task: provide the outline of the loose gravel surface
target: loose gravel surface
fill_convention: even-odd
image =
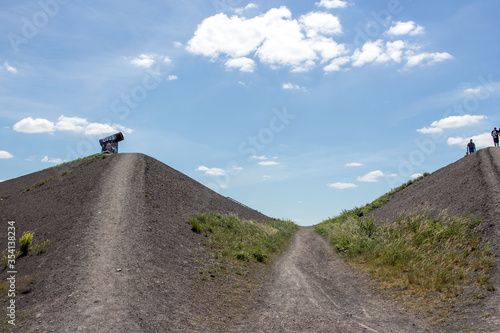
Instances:
[[[262,288],[260,297],[247,320],[240,324],[238,331],[245,332],[363,332],[395,333],[432,332],[431,328],[422,321],[410,315],[406,309],[381,297],[374,288],[374,283],[369,277],[354,270],[343,262],[339,257],[333,254],[330,245],[310,227],[302,227],[295,236],[289,250],[274,263],[272,272]]]
[[[324,239],[313,232],[312,228],[301,228],[286,252],[268,265],[258,265],[236,274],[229,269],[206,274],[208,265],[215,265],[209,251],[201,244],[200,235],[193,232],[185,221],[191,215],[202,212],[232,213],[248,219],[263,220],[266,216],[220,195],[153,158],[140,154],[102,155],[49,169],[0,183],[0,222],[7,236],[7,221],[15,221],[17,238],[26,230],[35,231],[35,240],[50,239],[50,243],[44,254],[21,257],[16,262],[16,327],[2,322],[0,330],[22,332],[444,332],[472,331],[498,332],[498,294],[492,291],[468,307],[458,307],[452,317],[461,319],[438,326],[429,324],[428,320],[412,316],[401,304],[389,300],[374,288],[374,282],[364,274],[354,270],[338,258]],[[444,205],[451,213],[467,211],[486,218],[485,236],[493,242],[492,248],[498,251],[498,206],[500,151],[489,149],[479,151],[417,182],[373,214],[382,221],[413,207],[427,206],[438,211]],[[6,290],[0,297],[1,307],[6,309]],[[7,247],[7,237],[0,237],[0,250]],[[7,270],[2,270],[0,280],[6,282]],[[498,269],[495,265],[493,278],[498,278]],[[494,283],[498,291],[498,279]]]

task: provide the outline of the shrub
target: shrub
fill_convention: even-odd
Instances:
[[[32,243],[34,232],[26,231],[26,233],[25,231],[20,239],[19,244],[21,255],[25,255],[28,254],[29,249]]]

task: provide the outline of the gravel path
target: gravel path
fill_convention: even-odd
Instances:
[[[302,227],[295,236],[289,250],[276,262],[271,276],[263,288],[262,294],[254,313],[250,315],[248,321],[241,324],[238,331],[243,332],[375,332],[382,333],[395,332],[431,332],[422,322],[409,316],[405,310],[379,297],[371,287],[372,283],[367,276],[356,272],[335,255],[327,242],[310,227]]]

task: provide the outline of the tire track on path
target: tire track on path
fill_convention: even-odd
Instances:
[[[424,323],[412,317],[403,309],[377,296],[371,285],[369,277],[353,270],[334,254],[331,247],[324,238],[314,232],[313,227],[302,227],[295,236],[287,252],[275,262],[271,278],[264,285],[260,305],[254,314],[250,315],[247,323],[243,323],[239,331],[264,332],[376,332],[382,333],[397,332],[432,332]]]

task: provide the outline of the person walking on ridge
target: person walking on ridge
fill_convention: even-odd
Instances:
[[[491,134],[493,138],[494,143],[494,147],[499,147],[499,133],[495,126],[494,129],[491,133]]]
[[[466,155],[467,154],[471,154],[475,152],[476,150],[475,144],[474,144],[472,139],[470,139],[470,141],[467,145]]]

